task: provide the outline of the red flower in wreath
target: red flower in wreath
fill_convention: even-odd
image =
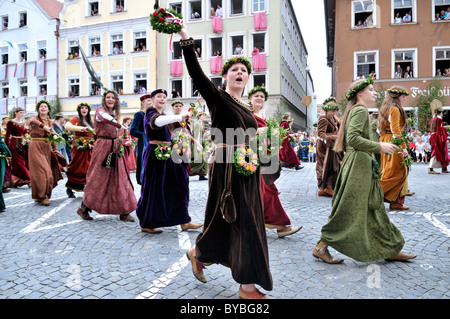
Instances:
[[[160,11],[162,13],[166,12],[165,11],[165,9],[164,8],[160,8],[159,12]]]
[[[153,11],[153,15],[155,18],[158,14],[159,13],[155,11],[154,13]]]
[[[164,21],[164,18],[161,17],[161,19],[160,17],[158,21],[161,23],[165,22]]]

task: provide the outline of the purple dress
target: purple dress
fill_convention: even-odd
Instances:
[[[172,226],[188,223],[191,219],[188,213],[189,197],[189,176],[187,170],[187,164],[183,163],[179,164],[170,159],[166,160],[158,160],[154,152],[157,145],[150,142],[153,141],[171,141],[171,133],[174,125],[166,125],[160,128],[154,124],[155,119],[162,114],[158,113],[155,108],[151,107],[146,112],[144,119],[144,128],[147,139],[150,143],[144,150],[142,162],[142,180],[141,195],[136,208],[136,214],[139,219],[141,228],[152,228]]]

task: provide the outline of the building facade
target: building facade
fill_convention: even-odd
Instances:
[[[290,0],[277,1],[259,0],[169,0],[160,2],[161,7],[170,8],[181,13],[191,35],[194,39],[200,65],[207,76],[218,86],[222,86],[221,66],[230,57],[243,56],[252,61],[253,71],[244,94],[245,101],[248,90],[258,85],[265,86],[269,93],[269,99],[261,113],[268,118],[289,111],[294,119],[293,129],[305,130],[312,127],[314,115],[302,102],[304,95],[313,95],[314,87],[307,66],[307,50]],[[165,88],[170,92],[188,102],[198,97],[197,89],[193,84],[183,60],[179,43],[180,37],[175,35],[171,44],[169,35],[158,34],[158,86]]]
[[[327,32],[328,64],[332,69],[332,82],[333,94],[339,98],[343,97],[352,81],[360,77],[366,77],[371,73],[376,76],[376,87],[388,89],[395,84],[403,86],[411,93],[407,101],[409,107],[415,105],[415,99],[420,95],[427,94],[426,88],[435,80],[440,79],[442,86],[441,94],[445,97],[444,109],[450,109],[450,0],[358,0],[340,1],[324,0]],[[443,76],[446,69],[449,76]],[[449,18],[445,19],[447,11]]]
[[[102,90],[93,80],[82,58],[82,53],[79,48],[84,52],[96,75],[106,89],[115,89],[120,95],[122,117],[128,116],[132,117],[140,108],[140,102],[139,97],[147,91],[157,86],[156,48],[156,32],[150,29],[149,16],[153,9],[153,3],[128,0],[66,0],[60,14],[61,25],[59,31],[59,94],[62,106],[62,113],[68,116],[76,114],[76,106],[81,102],[87,102],[94,108],[100,106]]]
[[[14,1],[0,0],[0,17],[1,21],[0,42],[0,114],[5,115],[16,107],[22,107],[27,112],[34,112],[37,101],[44,99],[52,100],[57,95],[57,48],[57,39],[55,35],[58,23],[58,13],[62,6],[60,2],[53,0],[32,0]]]

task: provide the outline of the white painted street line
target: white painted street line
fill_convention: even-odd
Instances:
[[[429,221],[443,233],[449,237],[450,237],[450,229],[448,228],[442,223],[433,216],[432,215],[431,213],[426,213],[425,212],[424,217]]]
[[[10,205],[6,205],[7,210],[9,208],[10,208],[23,206],[36,204],[37,205],[41,205],[33,201],[28,202],[24,203]],[[67,198],[67,196],[61,196],[63,197],[57,197],[49,199],[52,201]]]
[[[8,195],[13,194],[18,194],[20,195],[15,196],[7,197],[6,198],[5,194],[3,194],[5,197],[4,196],[5,201],[8,200],[20,197],[26,196],[30,196],[30,193],[21,194],[22,193],[7,193]]]
[[[183,251],[182,257],[170,267],[160,276],[156,279],[152,281],[151,285],[147,289],[147,290],[139,294],[135,299],[152,299],[156,297],[160,290],[168,285],[181,271],[184,268],[190,263]],[[179,229],[178,236],[179,246],[181,250],[187,250],[192,247],[188,232],[184,232]]]

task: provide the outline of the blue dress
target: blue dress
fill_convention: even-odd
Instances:
[[[164,160],[158,160],[154,152],[157,145],[150,142],[153,141],[171,141],[171,133],[173,125],[166,125],[160,128],[154,124],[155,119],[162,114],[158,113],[156,109],[152,107],[146,111],[144,119],[144,128],[146,137],[149,142],[143,153],[142,166],[143,171],[142,178],[141,194],[137,205],[136,212],[141,228],[152,228],[172,226],[188,223],[191,219],[188,213],[189,197],[189,177],[186,163],[175,163],[172,159]]]
[[[130,129],[130,134],[134,137],[138,138],[136,149],[136,179],[138,184],[141,185],[142,173],[142,163],[143,153],[148,143],[144,130],[144,118],[145,114],[143,111],[139,111],[134,115],[132,123]]]

